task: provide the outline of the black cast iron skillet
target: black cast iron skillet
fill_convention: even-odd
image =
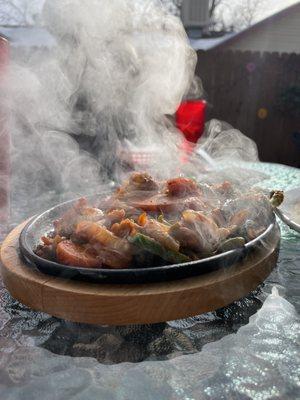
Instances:
[[[262,246],[266,246],[268,239],[273,235],[276,228],[276,222],[274,217],[265,231],[259,236],[242,247],[199,260],[186,263],[155,267],[122,269],[123,270],[111,269],[91,269],[67,266],[62,264],[44,259],[35,254],[34,251],[40,242],[40,238],[53,230],[53,221],[57,219],[78,200],[76,199],[58,205],[46,211],[30,220],[21,233],[19,242],[21,253],[29,265],[34,266],[42,272],[46,274],[63,278],[103,283],[112,283],[121,284],[159,282],[186,278],[199,275],[219,269],[227,268],[246,257],[246,255]],[[92,200],[100,197],[93,196],[88,199]]]

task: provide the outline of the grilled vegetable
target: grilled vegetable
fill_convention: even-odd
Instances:
[[[243,247],[245,244],[246,243],[244,238],[242,237],[234,237],[236,238],[232,238],[228,239],[225,241],[220,245],[219,250],[223,251],[223,252],[236,249],[237,248]]]
[[[146,224],[139,229],[139,233],[144,234],[144,235],[153,239],[160,244],[165,248],[173,251],[178,252],[180,247],[179,242],[174,239],[169,233],[169,226],[159,222],[152,218],[147,220]]]
[[[134,236],[129,238],[129,241],[134,245],[140,249],[156,255],[160,257],[166,261],[173,263],[182,263],[191,261],[189,257],[181,253],[176,251],[168,250],[155,240],[145,235],[141,234],[137,234]]]

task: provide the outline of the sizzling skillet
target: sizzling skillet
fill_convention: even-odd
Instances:
[[[167,265],[157,267],[118,269],[97,269],[73,267],[47,260],[36,255],[34,251],[39,243],[41,236],[51,232],[53,228],[53,221],[57,219],[77,201],[77,199],[63,203],[52,208],[35,217],[26,225],[21,234],[20,239],[20,250],[22,255],[31,266],[35,266],[42,272],[46,274],[63,278],[105,283],[114,283],[118,284],[158,282],[185,278],[204,274],[215,270],[227,268],[246,257],[250,253],[267,244],[269,239],[278,228],[275,219],[274,214],[269,225],[263,233],[253,240],[247,243],[242,247],[202,259],[181,264]],[[100,195],[89,197],[89,200],[99,199]]]

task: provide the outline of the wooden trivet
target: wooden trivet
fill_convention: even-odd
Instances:
[[[20,256],[18,243],[21,230],[25,226],[26,222],[15,228],[8,236],[1,247],[1,271],[4,282],[8,290],[13,297],[32,309],[44,312],[53,316],[76,322],[107,325],[147,324],[179,319],[197,315],[223,307],[247,295],[266,279],[276,264],[278,255],[277,250],[280,238],[279,227],[275,227],[272,236],[266,246],[262,246],[240,263],[231,267],[196,277],[175,281],[158,283],[117,285],[81,282],[63,279],[46,275],[27,265]]]

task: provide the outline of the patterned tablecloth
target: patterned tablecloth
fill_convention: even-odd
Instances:
[[[149,326],[121,327],[91,326],[71,323],[30,310],[10,297],[0,280],[0,399],[41,400],[94,399],[148,399],[154,400],[181,399],[293,399],[300,398],[299,321],[295,308],[300,310],[300,235],[281,224],[282,238],[278,265],[262,286],[245,298],[221,310],[187,319]],[[260,184],[268,189],[277,188],[287,190],[300,185],[300,171],[280,165],[261,163],[250,167],[270,176]],[[29,216],[29,210],[18,205],[18,199],[12,199],[14,208],[13,225]],[[274,285],[279,293],[270,294]]]

